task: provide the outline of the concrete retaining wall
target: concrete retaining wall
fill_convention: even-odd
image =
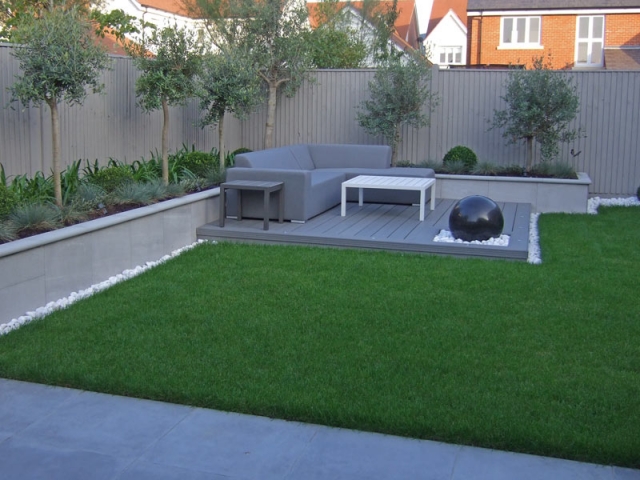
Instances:
[[[164,202],[0,245],[0,325],[29,311],[102,281],[127,269],[156,260],[173,251],[196,241],[196,228],[219,218],[218,188]]]

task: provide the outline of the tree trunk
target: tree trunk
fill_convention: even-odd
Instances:
[[[61,158],[60,147],[60,132],[59,117],[56,99],[49,99],[47,102],[50,108],[51,114],[52,142],[53,156],[52,161],[52,165],[54,185],[54,191],[55,201],[58,206],[62,207],[61,177],[60,156]]]
[[[392,147],[392,151],[391,166],[395,167],[397,162],[398,148],[400,142],[401,132],[401,125],[397,123],[396,127],[391,147]]]
[[[533,165],[533,137],[528,137],[526,138],[527,144],[527,171],[530,171]]]
[[[219,145],[219,155],[220,171],[223,172],[226,166],[225,163],[225,155],[224,132],[224,113],[220,118],[218,123]]]
[[[162,179],[164,184],[167,185],[169,182],[169,174],[168,151],[168,144],[169,122],[169,109],[167,101],[164,97],[162,100],[163,117],[162,140],[161,139],[162,145]]]
[[[269,88],[268,105],[266,126],[265,130],[264,149],[273,148],[274,142],[274,126],[276,109],[277,93],[277,87],[274,83],[270,83]]]

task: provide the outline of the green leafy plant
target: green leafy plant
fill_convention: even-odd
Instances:
[[[15,193],[20,204],[33,203],[43,203],[52,201],[54,188],[53,183],[53,176],[47,177],[39,170],[30,178],[25,174],[15,176],[8,188]]]
[[[209,153],[198,151],[194,151],[186,154],[182,159],[182,166],[191,172],[199,176],[203,175],[208,169],[218,161],[219,154]]]
[[[437,97],[430,89],[431,70],[425,59],[417,55],[408,55],[404,56],[392,55],[377,70],[373,79],[369,84],[370,99],[363,101],[359,107],[357,114],[358,123],[371,135],[382,135],[392,148],[392,166],[396,165],[399,144],[401,139],[401,127],[406,124],[415,128],[420,128],[428,125],[430,120],[430,114],[438,103]]]
[[[174,26],[156,30],[141,44],[128,44],[129,51],[133,58],[135,64],[141,73],[136,82],[136,94],[139,99],[138,104],[146,112],[151,112],[159,109],[163,110],[163,122],[161,146],[162,170],[162,179],[166,185],[169,181],[169,149],[168,145],[169,127],[169,106],[182,105],[190,98],[196,95],[195,76],[200,69],[203,46],[198,40],[194,32]],[[151,56],[150,51],[156,52]]]
[[[442,163],[446,165],[453,161],[462,161],[469,172],[475,167],[478,161],[475,153],[469,148],[465,146],[459,145],[450,149],[445,155]]]
[[[130,167],[126,165],[111,165],[98,171],[87,177],[87,181],[98,186],[106,192],[110,193],[120,186],[127,183],[133,183],[134,178],[133,173]]]
[[[16,194],[2,183],[0,183],[0,219],[7,217],[15,207],[17,205],[18,201]]]
[[[533,141],[539,142],[542,161],[549,161],[556,157],[559,151],[558,143],[572,141],[584,135],[579,129],[570,129],[569,125],[579,113],[579,98],[574,80],[564,73],[552,71],[550,59],[544,64],[544,57],[534,58],[532,70],[514,70],[510,72],[504,86],[506,92],[502,99],[507,103],[507,108],[499,111],[495,110],[490,129],[504,128],[503,136],[509,145],[524,139],[527,146],[527,171],[533,167]]]
[[[51,2],[49,9],[41,11],[37,16],[26,16],[19,24],[13,35],[15,41],[25,46],[14,50],[12,54],[20,61],[21,75],[16,77],[16,81],[10,88],[12,101],[18,101],[27,107],[32,103],[39,106],[44,102],[49,106],[51,115],[53,183],[55,202],[62,206],[63,200],[60,178],[61,164],[60,126],[58,106],[61,101],[70,105],[82,104],[87,95],[85,87],[90,87],[94,93],[101,91],[103,87],[99,78],[100,72],[107,67],[110,61],[103,49],[95,41],[95,34],[85,12],[75,7],[69,9],[55,8]]]
[[[498,170],[498,175],[509,176],[524,176],[526,172],[524,167],[522,165],[512,164],[510,165],[500,166]]]

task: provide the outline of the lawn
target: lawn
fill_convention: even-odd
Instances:
[[[222,244],[202,245],[146,273],[0,338],[0,376],[4,377],[267,416],[600,463],[640,468],[640,293],[638,289],[640,258],[640,208],[602,207],[598,215],[544,214],[539,219],[543,264],[535,266],[526,263],[317,248]]]

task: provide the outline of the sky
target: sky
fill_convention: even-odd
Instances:
[[[426,33],[428,22],[428,18],[433,0],[416,0],[416,6],[417,10],[420,34]]]

